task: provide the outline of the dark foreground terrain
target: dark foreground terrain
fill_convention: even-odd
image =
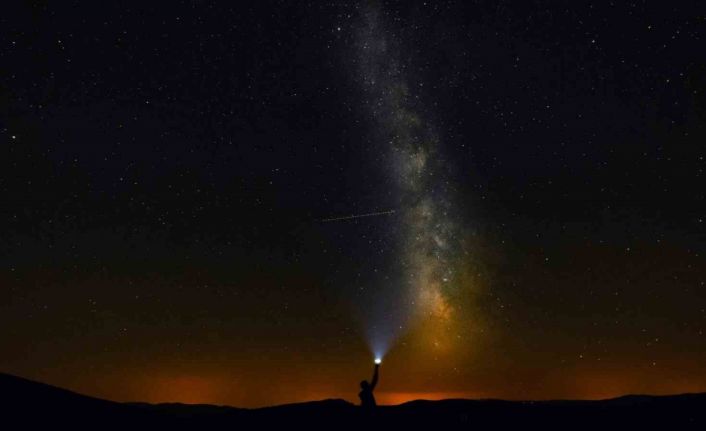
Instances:
[[[5,374],[0,374],[0,429],[164,429],[362,429],[386,429],[390,430],[421,429],[563,429],[706,429],[706,394],[692,394],[669,396],[630,396],[598,401],[564,401],[518,402],[494,400],[470,400],[456,399],[437,401],[415,401],[395,406],[380,407],[374,412],[365,412],[343,400],[328,400],[255,409],[245,409],[206,405],[119,403],[93,398],[62,389]]]

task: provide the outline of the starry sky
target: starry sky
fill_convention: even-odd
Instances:
[[[706,139],[706,60],[703,55],[706,15],[696,2],[425,1],[265,1],[242,4],[193,0],[166,2],[13,2],[0,18],[0,294],[0,370],[96,396],[122,401],[214,403],[249,407],[326,398],[357,400],[358,382],[370,375],[373,356],[384,356],[376,398],[383,404],[419,398],[482,397],[517,399],[600,398],[632,393],[659,394],[706,391],[706,304],[704,146]]]

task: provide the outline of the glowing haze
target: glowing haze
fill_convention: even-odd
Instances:
[[[389,293],[378,295],[377,301],[387,302],[386,306],[380,306],[367,324],[368,338],[375,356],[383,356],[394,344],[397,338],[416,325],[430,331],[428,341],[432,350],[437,350],[447,343],[448,338],[457,336],[454,321],[459,313],[463,313],[463,301],[453,301],[460,289],[473,286],[461,286],[457,266],[462,251],[454,190],[449,174],[449,165],[434,125],[428,117],[428,111],[416,90],[425,84],[416,80],[411,86],[407,65],[401,62],[399,41],[394,37],[395,31],[385,19],[386,14],[376,2],[368,2],[361,12],[361,22],[356,33],[357,80],[365,92],[365,107],[370,116],[376,143],[384,152],[383,164],[388,170],[390,188],[400,216],[395,221],[395,250],[398,255],[393,268],[387,268],[388,273],[398,274],[398,279],[381,287]]]

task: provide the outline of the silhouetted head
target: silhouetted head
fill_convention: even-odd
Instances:
[[[366,390],[368,390],[370,385],[369,384],[366,380],[364,380],[360,382],[360,385],[361,389]]]

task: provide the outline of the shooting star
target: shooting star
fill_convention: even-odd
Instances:
[[[395,210],[386,210],[388,211],[370,212],[372,213],[359,214],[344,216],[321,219],[320,222],[327,222],[342,221],[354,219],[359,218],[376,216],[385,215],[391,215],[395,213]]]

